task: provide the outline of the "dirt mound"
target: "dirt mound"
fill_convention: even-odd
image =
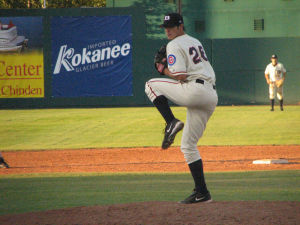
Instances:
[[[280,225],[299,224],[300,218],[300,202],[283,202],[251,201],[249,202],[243,201],[241,202],[217,202],[187,205],[184,205],[173,202],[146,202],[125,204],[104,206],[79,207],[60,210],[53,210],[42,212],[37,212],[24,214],[0,216],[0,224],[5,225],[17,224],[30,225],[34,224],[45,225],[47,224],[70,225],[80,224],[85,225],[135,225],[188,225],[221,224],[228,225],[253,224]]]

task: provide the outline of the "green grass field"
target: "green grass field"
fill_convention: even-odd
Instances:
[[[113,204],[144,201],[177,201],[181,200],[191,193],[193,185],[190,174],[184,173],[169,173],[161,174],[155,173],[143,174],[139,173],[125,174],[83,174],[41,174],[3,177],[0,180],[1,199],[0,204],[0,215],[27,212],[82,206]],[[260,172],[206,173],[207,184],[215,201],[233,201],[256,200],[283,201],[300,201],[300,171],[260,171]]]
[[[29,110],[0,110],[0,150],[21,150],[44,149],[67,149],[90,148],[123,147],[160,146],[163,134],[163,130],[165,125],[162,118],[155,108],[151,107],[144,108],[110,108],[88,109],[51,109]],[[278,110],[274,112],[269,112],[269,106],[254,106],[230,107],[218,107],[207,125],[207,128],[199,143],[201,145],[277,145],[300,144],[300,106],[286,106],[284,113]],[[185,108],[179,107],[173,107],[174,115],[185,122]],[[175,141],[174,146],[179,146],[181,133]]]
[[[117,147],[160,146],[163,134],[164,122],[154,107],[141,108],[66,109],[16,110],[0,110],[0,151],[47,149],[67,149]],[[52,174],[0,175],[0,215],[81,206],[113,204],[142,201],[178,201],[189,195],[193,185],[191,175],[187,173],[149,173],[145,174],[137,173],[106,174],[86,173],[75,173],[67,174],[58,173]],[[204,135],[199,144],[204,145],[300,145],[300,106],[286,106],[284,112],[278,111],[270,112],[268,106],[244,106],[242,107],[218,107],[209,122]],[[267,200],[278,201],[300,201],[300,170],[288,171],[233,172],[219,173],[206,173],[206,181],[215,201]],[[180,107],[173,107],[175,115],[185,122],[185,109]],[[180,135],[176,139],[175,146],[180,144]]]

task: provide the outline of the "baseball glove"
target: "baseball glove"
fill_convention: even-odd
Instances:
[[[281,79],[276,81],[276,85],[278,88],[282,86],[284,81],[282,80],[284,79]]]
[[[155,55],[154,60],[154,65],[157,71],[162,75],[164,75],[164,69],[167,68],[168,64],[167,64],[166,47],[166,45],[163,45],[157,52]]]

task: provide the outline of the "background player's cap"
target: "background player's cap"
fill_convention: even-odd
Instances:
[[[160,27],[164,27],[165,28],[179,26],[181,24],[183,24],[183,17],[178,13],[171,13],[167,14],[164,18],[164,23],[160,25]]]
[[[274,54],[270,57],[273,58],[278,58],[276,54]]]

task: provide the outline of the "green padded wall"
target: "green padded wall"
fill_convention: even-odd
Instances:
[[[217,0],[182,0],[182,12],[186,18],[185,22],[187,28],[191,34],[196,35],[202,38],[239,38],[262,37],[300,37],[300,31],[299,27],[300,23],[300,0],[235,0],[231,1]],[[264,30],[260,31],[254,31],[254,19],[264,19]],[[205,30],[199,33],[195,32],[195,21],[200,20],[205,21]]]
[[[270,61],[270,56],[275,53],[279,56],[279,62],[283,63],[287,70],[287,76],[284,88],[284,98],[286,103],[293,104],[300,102],[300,91],[299,87],[300,81],[300,66],[299,62],[300,56],[300,38],[241,38],[239,39],[213,39],[212,43],[213,55],[212,63],[216,73],[217,81],[217,86],[219,97],[221,104],[263,104],[268,103],[268,88],[264,76],[265,67]]]
[[[155,70],[153,64],[153,56],[158,48],[163,44],[167,43],[163,30],[158,27],[165,13],[171,11],[176,11],[177,5],[171,1],[160,0],[156,2],[157,6],[155,8],[153,1],[147,0],[124,1],[120,0],[107,0],[107,8],[93,9],[88,8],[76,9],[60,9],[6,10],[0,9],[0,17],[19,16],[43,16],[44,33],[45,93],[45,98],[35,99],[0,99],[0,108],[43,108],[66,107],[96,107],[143,106],[151,104],[144,92],[145,82],[151,78],[160,76]],[[235,0],[229,3],[222,0],[182,0],[182,9],[187,33],[200,39],[215,70],[217,79],[217,89],[219,97],[219,105],[262,104],[269,104],[268,95],[268,89],[264,77],[264,71],[271,54],[276,53],[279,57],[279,61],[283,63],[287,69],[287,78],[284,88],[285,102],[289,104],[298,104],[300,100],[300,91],[298,87],[300,83],[300,28],[300,16],[299,0]],[[51,98],[51,62],[50,17],[55,16],[91,16],[119,15],[132,15],[133,27],[133,96],[127,97],[93,97],[71,98]],[[253,22],[254,18],[264,18],[265,24],[265,31],[253,31]],[[195,21],[205,19],[205,30],[201,32],[195,32]]]

